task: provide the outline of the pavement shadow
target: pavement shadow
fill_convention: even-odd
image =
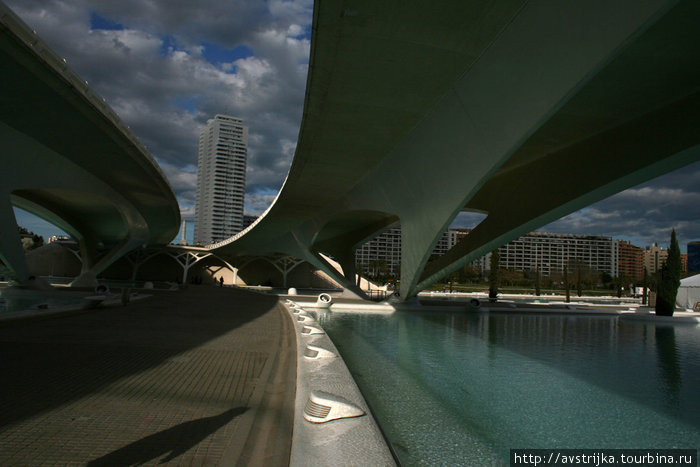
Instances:
[[[236,407],[217,415],[185,422],[141,439],[99,458],[90,461],[87,465],[91,467],[125,465],[142,465],[165,454],[169,454],[159,462],[162,464],[168,462],[180,456],[238,416],[244,413],[249,408],[245,407]]]
[[[107,308],[80,315],[64,316],[43,320],[0,325],[0,372],[3,376],[3,382],[0,386],[0,429],[98,391],[114,382],[155,367],[179,355],[262,317],[275,308],[278,298],[230,288],[197,286],[183,291],[162,293],[123,307]],[[250,348],[265,351],[259,346],[252,342]],[[260,323],[270,323],[269,319],[263,319]]]

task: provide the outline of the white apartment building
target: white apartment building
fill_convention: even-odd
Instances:
[[[541,274],[545,276],[563,271],[565,265],[579,262],[596,271],[609,273],[613,277],[618,275],[618,244],[610,237],[600,236],[531,232],[499,248],[500,259],[499,264],[500,268],[513,270],[534,271],[539,267]],[[371,275],[381,264],[390,274],[399,275],[401,259],[401,230],[399,226],[389,229],[357,249],[355,255],[357,270]],[[448,229],[437,243],[432,254],[443,255],[460,240],[469,233],[469,229]],[[490,253],[470,263],[482,271],[490,271]]]
[[[386,268],[387,273],[398,276],[399,275],[401,260],[401,227],[394,227],[385,231],[373,239],[363,245],[355,251],[355,261],[358,271],[371,275],[380,271],[375,271],[380,263]],[[468,233],[470,229],[448,229],[442,236],[434,248],[432,254],[443,255]]]
[[[224,115],[218,115],[209,120],[200,134],[199,145],[194,240],[195,244],[205,245],[226,239],[242,230],[243,226],[244,198],[247,155],[248,127],[243,125],[241,118]]]
[[[610,237],[589,235],[561,234],[541,232],[532,232],[499,247],[499,268],[526,271],[533,271],[539,268],[542,275],[546,276],[563,271],[565,265],[575,262],[583,263],[592,270],[606,272],[615,278],[618,274],[617,251],[617,242]],[[484,271],[490,270],[490,253],[472,263]]]

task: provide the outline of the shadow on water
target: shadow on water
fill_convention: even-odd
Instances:
[[[662,379],[665,384],[667,393],[669,397],[668,402],[675,407],[679,404],[679,395],[682,384],[680,358],[676,342],[675,333],[675,328],[671,327],[657,326],[655,330],[656,347],[657,351],[659,368],[661,372]]]
[[[206,287],[201,286],[177,292],[153,292],[155,296],[123,307],[106,308],[79,315],[63,316],[37,321],[20,321],[0,325],[0,372],[4,380],[0,387],[0,427],[7,426],[81,398],[121,379],[157,367],[172,358],[229,332],[267,313],[275,307],[277,297],[251,293],[237,289]]]
[[[247,407],[236,407],[228,410],[218,415],[185,422],[141,439],[88,463],[88,466],[140,465],[168,453],[167,457],[163,458],[160,462],[162,464],[175,459],[196,445],[208,436],[212,434],[248,409]]]
[[[683,365],[690,374],[700,373],[700,366],[695,358],[683,359],[677,341],[677,326],[683,329],[693,329],[684,323],[673,326],[623,321],[611,316],[530,315],[514,313],[492,314],[456,314],[450,319],[445,318],[450,314],[426,313],[409,318],[407,327],[420,334],[423,320],[458,331],[462,339],[479,338],[487,342],[488,356],[495,359],[500,350],[506,350],[543,363],[612,392],[618,393],[637,402],[658,408],[678,409],[681,405],[690,408],[690,413],[700,406],[697,401],[683,393]],[[659,372],[657,398],[649,398],[646,391],[638,391],[641,386],[650,388],[648,377],[653,370],[648,363],[657,364]],[[698,419],[689,415],[687,410],[676,414],[687,423],[700,426]],[[582,361],[571,361],[572,355],[578,355]],[[653,341],[648,339],[647,335],[654,335]],[[653,353],[644,357],[649,350]]]
[[[683,375],[700,375],[700,358],[693,342],[694,327],[683,324],[672,326],[657,326],[652,323],[621,321],[614,316],[562,315],[546,315],[511,313],[500,314],[416,312],[412,313],[397,313],[392,319],[384,320],[369,317],[360,321],[353,329],[380,348],[380,353],[385,356],[397,355],[397,363],[405,372],[415,372],[413,362],[434,359],[438,362],[451,357],[442,353],[453,352],[458,359],[469,348],[477,352],[478,346],[469,346],[468,341],[476,339],[485,343],[485,354],[494,365],[504,352],[510,352],[540,363],[660,412],[664,412],[699,428],[700,420],[692,414],[700,409],[700,402],[689,393],[699,383],[695,380],[686,387]],[[410,346],[397,346],[397,342],[411,342]],[[401,337],[393,340],[384,336],[393,334]],[[442,399],[443,395],[435,393],[435,398]],[[426,323],[439,326],[440,331]],[[335,338],[331,328],[329,334]],[[430,385],[425,388],[432,392]]]

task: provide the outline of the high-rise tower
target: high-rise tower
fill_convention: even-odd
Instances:
[[[242,230],[243,222],[248,130],[240,118],[223,115],[218,115],[209,120],[200,134],[199,147],[194,240],[195,244],[205,245],[223,240]]]

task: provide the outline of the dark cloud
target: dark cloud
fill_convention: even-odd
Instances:
[[[8,0],[8,5],[26,22],[98,92],[102,95],[134,133],[162,164],[181,205],[183,216],[191,211],[196,180],[190,168],[196,166],[199,131],[208,119],[219,113],[242,117],[250,132],[248,161],[247,196],[279,189],[290,165],[301,117],[310,43],[304,32],[309,30],[312,13],[312,0],[280,1],[177,1],[105,0],[98,2],[59,0]],[[205,57],[205,44],[215,44],[219,51],[242,46],[254,54],[225,62],[209,62]],[[124,29],[91,29],[93,14]]]
[[[700,161],[679,170],[652,180],[613,196],[563,218],[540,229],[553,232],[568,232],[605,235],[630,240],[639,246],[646,246],[656,242],[666,247],[670,239],[671,230],[675,229],[682,248],[690,241],[700,240],[700,171]]]
[[[542,227],[537,230],[558,233],[570,233],[608,236],[619,239],[630,240],[637,246],[644,247],[656,242],[666,247],[670,240],[671,230],[675,229],[683,252],[688,241],[700,240],[700,161],[679,170],[659,177],[624,191]],[[464,212],[459,214],[452,227],[474,227],[486,217],[482,214]]]

